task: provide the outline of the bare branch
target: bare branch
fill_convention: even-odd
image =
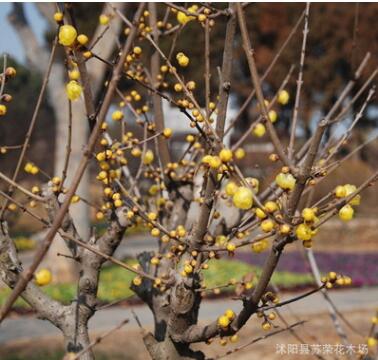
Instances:
[[[22,148],[21,153],[18,159],[17,165],[12,177],[12,182],[16,182],[17,178],[23,162],[27,149],[28,149],[32,134],[35,127],[36,121],[38,117],[39,112],[45,93],[54,60],[57,43],[57,38],[55,38],[53,44],[50,57],[42,85],[33,114],[31,120]],[[1,209],[0,214],[0,218],[3,219],[5,210],[8,204],[8,201],[5,201]],[[9,194],[12,194],[14,188],[11,186],[8,191]],[[33,194],[32,198],[35,198]]]
[[[111,329],[100,336],[96,338],[85,348],[75,355],[71,360],[77,360],[88,351],[98,344],[103,340],[110,335],[114,334],[113,333],[121,328],[129,322],[129,321],[130,320],[126,319],[119,324]]]
[[[258,337],[241,346],[228,351],[224,354],[216,357],[213,359],[218,359],[223,358],[234,353],[243,349],[260,341],[265,339],[283,332],[291,330],[296,327],[300,325],[302,325],[307,321],[299,321],[285,328],[277,330],[265,335]]]
[[[292,122],[291,133],[289,142],[288,155],[290,159],[293,157],[295,136],[299,110],[300,102],[301,91],[303,83],[303,71],[305,56],[307,38],[309,30],[308,27],[309,12],[310,8],[310,3],[307,2],[305,12],[305,23],[303,33],[303,39],[300,60],[300,64],[298,78],[297,83],[297,87],[295,101],[293,117]]]
[[[64,306],[60,303],[50,298],[34,284],[30,283],[29,282],[21,294],[21,297],[31,306],[35,309],[40,317],[48,320],[61,329],[66,321],[66,314],[68,314],[68,307]],[[17,282],[21,271],[21,265],[17,255],[17,252],[14,244],[8,233],[8,227],[6,222],[1,222],[0,231],[0,273],[2,280],[12,289]]]
[[[244,15],[241,5],[238,3],[236,4],[239,23],[243,41],[243,46],[248,62],[250,73],[251,73],[252,81],[256,91],[256,95],[259,103],[260,109],[269,133],[273,144],[282,162],[291,169],[294,174],[295,172],[292,163],[284,151],[283,147],[279,139],[272,123],[270,122],[268,112],[266,107],[259,77],[257,70],[256,64],[254,58],[254,52],[252,48]]]

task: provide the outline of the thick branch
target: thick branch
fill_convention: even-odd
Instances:
[[[218,114],[216,124],[216,132],[220,140],[223,139],[225,123],[226,118],[229,95],[231,87],[231,80],[233,60],[233,49],[236,25],[235,13],[235,6],[232,6],[233,14],[229,18],[227,25],[223,56],[222,70],[221,71],[222,77],[221,79],[222,83],[220,86],[221,91],[218,106]]]
[[[222,77],[224,80],[219,105],[219,113],[217,119],[216,132],[219,138],[222,139],[224,132],[225,119],[226,117],[228,100],[231,83],[232,59],[233,41],[235,33],[235,16],[231,15],[228,20],[227,24],[224,49],[222,71]],[[205,200],[201,206],[198,221],[193,232],[192,241],[194,247],[199,248],[204,235],[205,235],[212,207],[212,195],[215,188],[215,184],[211,174],[214,172],[210,172],[208,177],[204,180],[203,185],[205,189]]]
[[[29,283],[21,294],[21,297],[37,312],[39,317],[48,320],[56,326],[62,329],[66,322],[67,307],[49,297],[35,285],[31,283]],[[17,282],[21,269],[21,264],[18,258],[16,249],[12,240],[9,235],[7,224],[5,221],[1,223],[0,230],[0,273],[2,280],[12,289]]]

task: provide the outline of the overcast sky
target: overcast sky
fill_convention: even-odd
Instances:
[[[23,49],[18,35],[14,32],[12,27],[8,21],[7,17],[10,12],[12,8],[12,3],[0,3],[0,54],[7,53],[19,61],[23,63],[25,62],[25,57]],[[34,3],[24,3],[25,8],[26,16],[28,20],[35,32],[39,41],[43,41],[43,35],[46,28],[46,23],[40,15]]]

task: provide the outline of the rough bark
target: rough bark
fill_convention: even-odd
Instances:
[[[30,282],[20,296],[36,311],[41,319],[45,319],[49,321],[59,328],[63,329],[67,320],[67,317],[70,312],[69,310],[69,306],[64,306],[60,303],[50,298],[40,290],[40,288]],[[7,222],[3,221],[0,226],[0,275],[3,282],[11,288],[15,285],[22,270],[22,266],[19,260],[15,246],[9,234]]]

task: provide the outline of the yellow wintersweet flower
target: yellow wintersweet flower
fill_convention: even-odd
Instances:
[[[73,26],[69,25],[62,25],[59,29],[59,43],[62,45],[67,46],[71,46],[75,41],[77,37],[77,32],[75,28]]]
[[[66,90],[67,96],[69,100],[73,101],[77,100],[80,96],[82,92],[82,88],[80,84],[76,81],[75,80],[71,80],[66,86]]]
[[[278,95],[277,102],[282,105],[286,105],[288,102],[290,98],[289,92],[285,90],[281,90]]]
[[[147,150],[145,154],[143,159],[143,163],[146,165],[148,165],[152,163],[154,159],[154,155],[152,151],[151,150]]]
[[[190,21],[196,19],[194,18],[196,17],[187,15],[183,12],[179,11],[177,14],[177,19],[180,24],[184,25]],[[189,8],[188,7],[188,12],[193,13],[194,13],[197,11],[198,7],[195,5],[194,5]]]

